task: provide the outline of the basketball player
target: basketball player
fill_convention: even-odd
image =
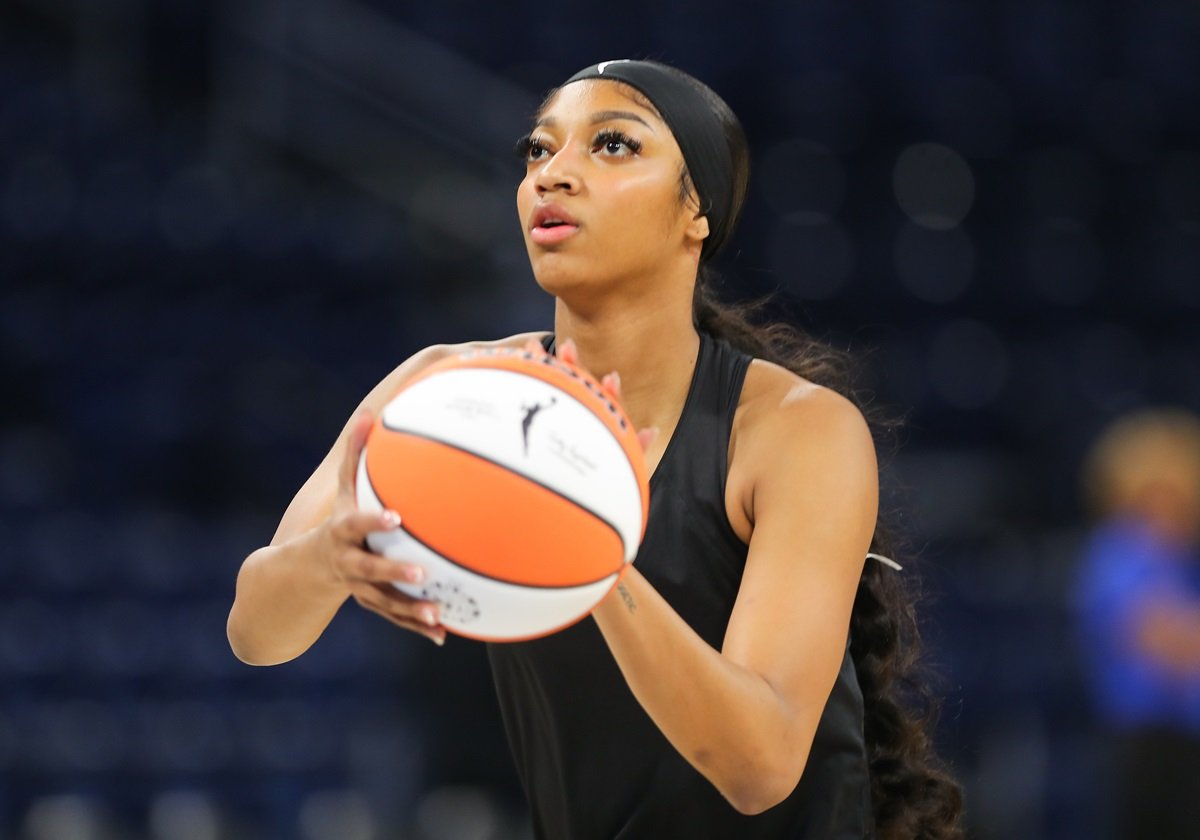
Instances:
[[[636,562],[590,618],[542,640],[488,646],[505,725],[539,838],[905,838],[959,838],[960,790],[938,767],[922,727],[892,696],[893,681],[911,658],[913,616],[894,571],[866,557],[881,548],[877,533],[878,475],[871,432],[856,405],[830,387],[833,352],[782,327],[756,329],[735,310],[718,304],[704,285],[704,267],[728,239],[742,205],[748,178],[748,153],[737,118],[712,91],[681,71],[654,62],[614,61],[587,67],[551,93],[519,148],[527,168],[516,199],[535,279],[556,298],[554,333],[515,336],[501,344],[524,347],[531,339],[598,374],[640,429],[652,478],[649,525]],[[393,580],[420,581],[421,569],[372,555],[363,548],[367,532],[397,526],[396,516],[356,513],[352,475],[372,417],[413,374],[458,348],[436,346],[411,357],[369,394],[333,448],[287,509],[272,543],[245,559],[229,621],[229,639],[239,658],[257,664],[281,663],[306,651],[347,599],[441,643],[437,604],[412,600],[389,585]]]

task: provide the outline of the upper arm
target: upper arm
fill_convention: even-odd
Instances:
[[[763,677],[806,725],[803,729],[811,738],[843,660],[854,597],[874,531],[878,505],[878,470],[872,436],[860,412],[849,401],[828,390],[804,383],[787,389],[742,436],[737,455],[751,476],[753,529],[743,578],[724,641],[723,654]]]
[[[339,468],[346,451],[352,423],[359,410],[367,410],[376,416],[407,381],[425,368],[446,357],[476,347],[522,347],[529,339],[540,339],[545,333],[534,332],[521,334],[490,342],[471,342],[454,345],[434,345],[423,349],[409,358],[393,370],[367,394],[342,430],[332,447],[289,504],[272,539],[272,545],[284,542],[314,527],[330,514],[336,496]]]

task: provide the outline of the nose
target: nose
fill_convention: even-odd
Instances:
[[[539,195],[549,192],[560,191],[572,195],[579,191],[581,184],[578,162],[570,147],[559,150],[538,169],[535,178],[535,186]]]

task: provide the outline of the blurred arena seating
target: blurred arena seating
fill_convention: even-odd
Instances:
[[[1078,677],[1067,594],[1081,532],[1076,473],[1086,443],[1115,414],[1150,402],[1200,406],[1200,6],[1178,2],[957,4],[947,0],[741,4],[667,2],[612,13],[564,4],[512,12],[501,4],[248,0],[239,3],[13,0],[0,33],[0,342],[5,390],[0,446],[0,836],[34,840],[231,840],[237,838],[504,840],[528,835],[480,646],[453,638],[442,652],[348,606],[309,654],[266,671],[236,662],[223,628],[240,560],[270,538],[280,514],[368,387],[419,346],[550,326],[551,304],[531,280],[511,200],[521,169],[508,152],[546,89],[587,62],[631,54],[676,62],[720,91],[744,120],[757,167],[741,232],[722,264],[728,298],[779,292],[778,311],[860,357],[864,400],[906,419],[894,451],[884,446],[888,493],[929,594],[927,643],[943,704],[939,739],[967,786],[972,838],[1097,838],[1096,745]]]

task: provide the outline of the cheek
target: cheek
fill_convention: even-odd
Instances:
[[[535,196],[532,181],[527,177],[519,182],[516,192],[516,202],[518,210],[523,220],[525,215],[525,211],[532,206]]]
[[[678,200],[678,194],[675,184],[665,184],[661,176],[648,176],[623,180],[614,189],[611,194],[617,209],[617,217],[621,219],[624,225],[643,229],[647,235],[674,229],[680,220],[682,209]]]

